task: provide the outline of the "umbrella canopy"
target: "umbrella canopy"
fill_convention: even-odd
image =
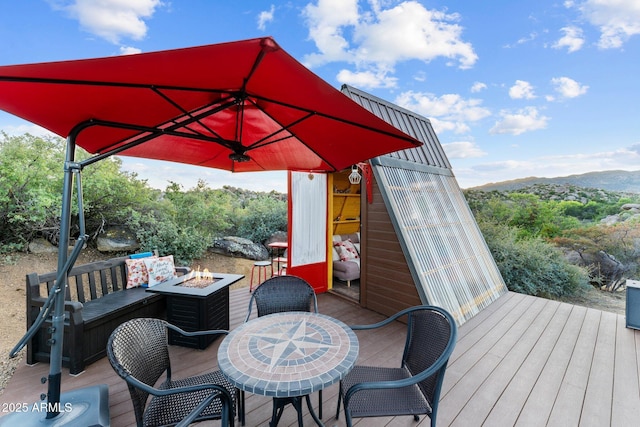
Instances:
[[[391,152],[417,146],[421,143],[367,111],[317,76],[287,53],[270,37],[205,46],[124,56],[0,67],[0,109],[39,125],[63,137],[73,136],[76,144],[93,154],[116,154],[184,163],[236,171],[291,170],[336,171],[358,162]]]

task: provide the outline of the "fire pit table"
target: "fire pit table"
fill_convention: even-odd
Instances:
[[[147,291],[166,295],[167,307],[167,321],[183,330],[191,332],[200,330],[229,329],[229,286],[244,278],[244,275],[237,274],[209,273],[203,275],[193,272],[186,275],[175,278],[147,289]],[[189,337],[183,336],[173,331],[169,331],[169,344],[201,349],[205,348],[219,336],[216,335]]]

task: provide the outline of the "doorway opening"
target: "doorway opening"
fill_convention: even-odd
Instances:
[[[331,235],[330,250],[332,265],[332,291],[355,301],[360,301],[361,240],[360,236],[361,224],[361,184],[352,184],[349,180],[350,169],[332,174],[331,187],[331,219],[330,223]]]

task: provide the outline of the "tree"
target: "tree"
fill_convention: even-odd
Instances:
[[[56,234],[59,221],[62,180],[62,168],[64,156],[64,140],[53,137],[37,137],[27,134],[20,136],[10,136],[0,131],[0,253],[26,249],[27,244],[36,236]]]
[[[587,267],[590,272],[590,280],[593,285],[609,291],[614,291],[620,288],[627,278],[636,276],[639,272],[638,259],[640,255],[640,229],[638,221],[630,220],[610,226],[598,225],[568,230],[560,237],[554,239],[553,242],[558,246],[566,248],[576,254],[578,258],[576,263]]]

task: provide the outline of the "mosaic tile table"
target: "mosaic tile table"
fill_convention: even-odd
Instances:
[[[310,403],[309,394],[322,389],[342,379],[353,367],[358,356],[359,345],[356,335],[348,326],[338,320],[322,314],[302,312],[285,312],[260,317],[243,324],[225,337],[219,348],[218,355],[218,365],[223,374],[239,389],[256,394],[274,397],[274,410],[271,425],[276,426],[284,406],[291,402],[298,412],[298,423],[302,426],[301,403],[304,396],[311,415],[318,425],[322,425]]]

